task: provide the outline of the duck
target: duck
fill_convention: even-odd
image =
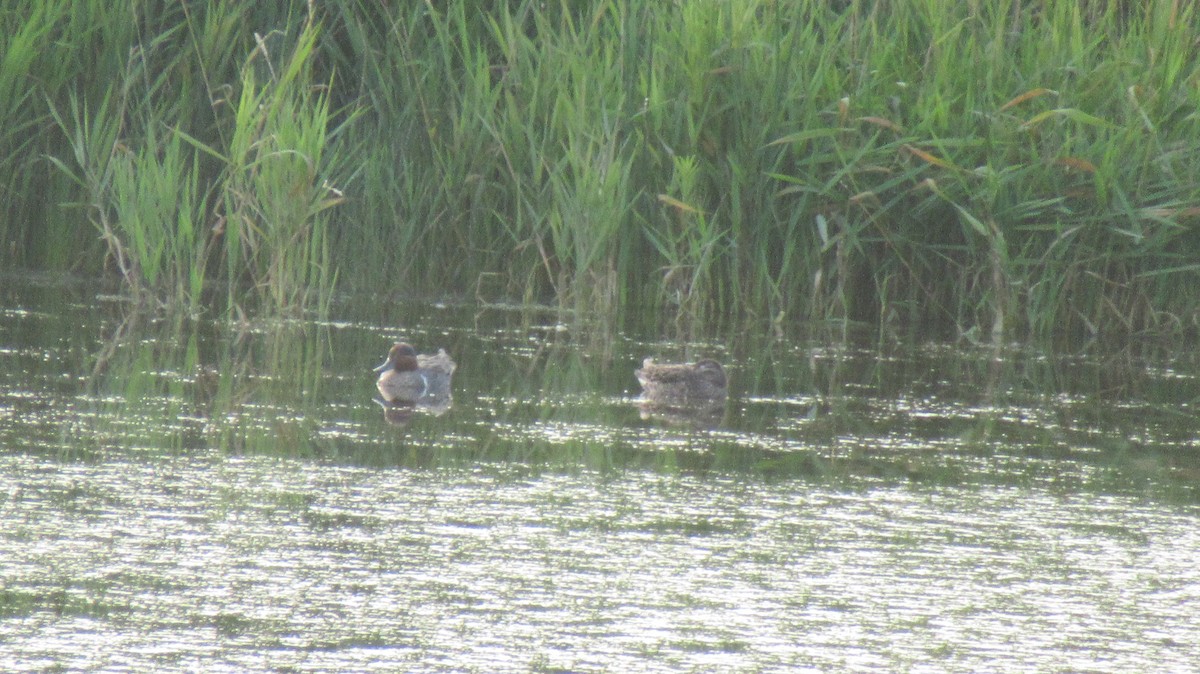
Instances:
[[[658,364],[651,358],[645,358],[641,368],[634,371],[643,391],[643,401],[666,406],[712,405],[723,401],[727,393],[727,376],[724,368],[717,360],[703,359],[694,363],[674,364]]]
[[[417,354],[413,346],[404,342],[397,342],[390,348],[386,361],[373,371],[381,373],[376,384],[379,392],[387,403],[426,403],[450,399],[451,376],[457,366],[443,348],[436,354]]]

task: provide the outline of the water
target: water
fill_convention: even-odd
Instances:
[[[87,283],[6,279],[0,299],[0,665],[4,671],[623,671],[1181,671],[1200,661],[1194,630],[1200,591],[1200,467],[1196,447],[1197,361],[1147,347],[1070,355],[920,343],[855,344],[819,335],[776,341],[746,335],[720,343],[679,344],[647,331],[616,334],[541,311],[344,298],[330,322],[247,323],[151,320]],[[718,356],[731,366],[733,397],[717,418],[642,418],[631,370],[645,357]],[[396,336],[429,350],[444,345],[459,362],[452,409],[391,423],[373,402],[372,368]]]

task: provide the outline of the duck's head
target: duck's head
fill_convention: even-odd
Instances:
[[[418,369],[417,355],[415,350],[411,345],[401,342],[396,342],[389,351],[387,358],[383,364],[375,368],[375,372],[384,372],[388,370],[394,370],[402,372],[409,371],[414,371]]]
[[[719,388],[723,388],[727,386],[727,379],[725,371],[722,365],[717,361],[710,359],[703,359],[695,363],[695,371],[698,377],[713,386]]]

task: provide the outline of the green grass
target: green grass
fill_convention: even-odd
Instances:
[[[20,265],[122,272],[133,290],[199,310],[210,287],[226,291],[223,307],[321,310],[335,286],[401,294],[453,294],[542,303],[615,317],[653,311],[665,330],[692,331],[730,323],[780,330],[802,320],[914,326],[987,339],[1103,333],[1193,334],[1200,319],[1200,236],[1200,63],[1196,8],[1174,0],[1146,4],[1009,0],[992,3],[738,0],[662,4],[645,0],[445,2],[394,5],[347,0],[279,8],[248,2],[83,5],[28,3],[1,13],[0,178],[9,216],[0,225],[6,259]],[[54,59],[36,47],[48,40],[56,44]]]

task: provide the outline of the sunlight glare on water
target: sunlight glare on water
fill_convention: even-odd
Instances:
[[[92,621],[88,631],[109,634],[129,666],[173,669],[213,654],[234,668],[258,668],[267,649],[274,667],[361,668],[394,650],[436,666],[522,669],[539,660],[559,667],[667,671],[678,668],[801,666],[855,670],[938,662],[940,670],[979,671],[999,662],[1031,669],[1138,668],[1151,651],[1165,664],[1183,665],[1195,652],[1187,626],[1199,584],[1193,560],[1177,550],[1196,550],[1193,516],[1165,517],[1133,498],[1077,498],[1030,490],[861,487],[847,492],[788,481],[772,484],[639,473],[618,477],[478,471],[455,474],[310,466],[275,459],[216,459],[171,467],[115,465],[65,468],[10,461],[4,473],[27,483],[37,472],[56,472],[49,488],[5,504],[9,540],[15,515],[27,544],[7,554],[6,586],[38,584],[65,593],[64,603],[96,601],[121,621]],[[45,639],[65,626],[57,616],[5,626],[9,663],[25,666],[52,652],[71,668],[116,666],[114,649]],[[64,499],[75,516],[62,517]]]
[[[1200,660],[1193,632],[1200,585],[1196,449],[1191,419],[1197,368],[1183,361],[1136,366],[1120,380],[1115,365],[1075,358],[1064,371],[1043,355],[1000,357],[938,346],[886,353],[844,346],[793,344],[754,359],[727,358],[734,386],[727,407],[711,415],[643,416],[631,372],[646,355],[683,357],[668,340],[627,338],[613,352],[532,342],[573,335],[554,321],[531,328],[444,305],[408,307],[406,332],[346,317],[329,321],[311,336],[263,329],[237,339],[197,333],[190,352],[171,329],[115,344],[96,343],[107,314],[60,316],[35,287],[5,312],[0,355],[0,669],[7,671],[625,671],[1182,671]],[[402,336],[450,351],[458,362],[451,409],[386,417],[375,403],[372,369],[391,340]],[[103,351],[107,368],[80,375],[78,362]],[[708,355],[728,352],[725,344],[686,346]]]

